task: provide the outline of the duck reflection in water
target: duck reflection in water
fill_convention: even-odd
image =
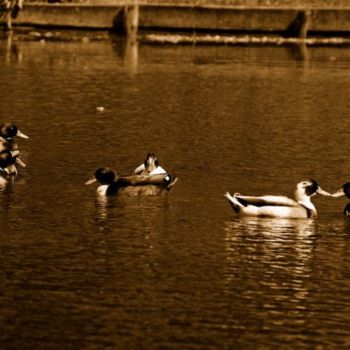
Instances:
[[[317,221],[310,219],[297,219],[250,217],[245,217],[232,220],[226,222],[225,227],[226,265],[226,280],[228,288],[232,288],[237,285],[237,278],[242,275],[242,271],[249,271],[249,277],[251,273],[255,284],[254,273],[262,277],[261,283],[262,291],[265,287],[282,290],[282,298],[286,289],[293,293],[294,302],[302,304],[307,295],[307,289],[305,285],[305,277],[309,276],[317,240]],[[249,281],[239,279],[239,283],[247,283],[250,287]],[[285,276],[281,279],[272,278],[281,274]],[[258,289],[255,293],[260,294]]]
[[[95,171],[94,176],[84,183],[85,185],[89,185],[98,181],[101,185],[97,188],[98,195],[107,196],[119,195],[123,194],[128,196],[151,195],[167,194],[176,182],[178,180],[174,175],[166,173],[162,174],[134,175],[119,177],[116,171],[109,167],[101,167]]]
[[[306,218],[300,220],[296,220],[293,218],[279,218],[259,217],[245,216],[247,217],[237,218],[227,222],[225,226],[226,236],[228,240],[233,241],[239,240],[247,238],[250,239],[254,237],[261,236],[273,245],[280,245],[286,238],[301,239],[315,235],[316,231],[316,221]]]
[[[280,218],[314,218],[318,215],[314,205],[311,201],[311,197],[317,194],[320,194],[326,196],[331,196],[331,194],[321,188],[315,180],[305,180],[297,184],[295,195],[295,200],[289,198],[285,196],[274,196],[269,195],[259,196],[243,196],[237,193],[232,196],[228,191],[224,196],[227,197],[232,208],[238,215],[243,216],[271,217]]]

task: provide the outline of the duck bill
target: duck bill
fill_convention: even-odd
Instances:
[[[97,180],[95,177],[93,177],[91,178],[85,182],[85,185],[90,185],[98,181]]]
[[[17,164],[22,167],[25,168],[26,166],[26,165],[20,158],[16,158],[16,164]]]
[[[17,136],[24,139],[28,139],[30,138],[19,130],[17,130],[17,132],[16,136]]]
[[[324,190],[320,187],[319,186],[316,192],[321,195],[326,196],[332,197],[331,196],[333,195],[328,192]]]
[[[340,189],[331,195],[331,196],[335,198],[345,196],[345,194],[343,188]]]
[[[18,156],[20,153],[20,151],[18,150],[12,150],[11,152],[11,156],[14,158]]]

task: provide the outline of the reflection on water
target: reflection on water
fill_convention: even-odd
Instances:
[[[336,275],[344,269],[338,265],[339,259],[348,248],[348,241],[345,248],[342,243],[338,246],[334,244],[336,240],[333,235],[333,247],[324,247],[319,235],[327,232],[331,233],[335,228],[327,227],[326,231],[316,222],[312,220],[264,219],[246,218],[225,222],[227,260],[226,265],[226,292],[231,298],[240,294],[240,308],[250,315],[253,309],[258,310],[258,316],[262,322],[261,329],[262,333],[258,340],[264,344],[273,344],[278,347],[283,345],[283,340],[287,341],[293,338],[293,346],[304,347],[306,343],[312,346],[328,347],[332,342],[326,339],[322,342],[314,341],[312,334],[318,338],[319,329],[316,322],[328,323],[330,327],[342,319],[340,308],[349,305],[345,298],[341,298],[335,303],[333,292],[338,289],[331,284],[339,284]],[[324,276],[319,267],[332,255],[332,262]],[[333,333],[333,337],[340,337],[348,331],[342,327]],[[333,309],[327,316],[323,315],[321,309]],[[251,330],[250,322],[244,322],[246,329]],[[283,332],[282,338],[270,332]],[[342,234],[342,229],[337,225],[337,234]],[[317,304],[322,299],[322,306]],[[338,270],[334,276],[333,269]],[[317,274],[318,280],[313,280]]]
[[[79,31],[67,32],[31,31],[25,28],[18,28],[19,32],[0,32],[1,48],[5,52],[4,56],[6,63],[15,62],[22,62],[23,58],[23,52],[18,48],[25,42],[39,43],[43,47],[46,45],[50,45],[51,41],[66,42],[76,42],[86,47],[90,45],[94,45],[109,38],[116,52],[122,59],[129,73],[133,75],[138,73],[138,66],[145,57],[143,54],[146,47],[153,47],[148,45],[144,46],[139,43],[116,36],[111,35],[108,37],[107,33],[95,32],[84,32]],[[168,57],[167,52],[179,51],[179,58],[186,59],[191,58],[194,64],[204,64],[209,63],[215,60],[228,59],[227,52],[230,51],[235,51],[235,48],[229,47],[223,50],[221,46],[216,47],[206,46],[204,50],[202,46],[189,46],[163,45],[155,44],[155,48],[161,49],[159,58],[151,57],[156,60]],[[304,62],[306,68],[309,61],[320,58],[335,61],[339,58],[337,52],[343,50],[341,46],[332,48],[328,47],[324,50],[314,47],[310,47],[305,44],[291,44],[277,48],[282,51],[286,58],[291,59],[297,62]],[[263,46],[254,49],[255,54],[259,55],[259,59],[264,59],[269,57],[260,54],[267,49]],[[271,53],[276,50],[276,46],[272,45],[268,49]],[[197,54],[205,51],[205,55]],[[224,55],[220,53],[224,51],[227,51]],[[181,53],[186,51],[186,56]],[[251,48],[248,46],[248,52]],[[235,55],[230,58],[235,58]]]
[[[240,235],[245,236],[249,235],[250,236],[260,235],[265,238],[264,241],[268,244],[278,244],[289,238],[298,239],[307,239],[315,235],[315,221],[310,219],[292,219],[274,218],[276,219],[269,218],[248,217],[244,218],[236,219],[229,222],[226,230],[227,234],[227,241],[236,240],[235,237],[231,237],[229,234],[230,231],[234,232],[238,231]]]
[[[286,269],[292,276],[289,280],[296,281],[300,275],[304,278],[310,276],[310,271],[308,271],[310,260],[312,260],[314,247],[316,239],[316,224],[314,220],[305,220],[252,218],[245,218],[229,222],[226,227],[227,259],[229,265],[234,263],[241,249],[247,249],[246,254],[253,256],[256,255],[258,250],[260,255],[259,259],[270,265],[269,271],[271,272],[271,268],[276,269]],[[281,282],[286,284],[286,281]]]
[[[9,32],[5,34],[0,33],[1,46],[0,47],[4,51],[4,55],[5,63],[9,64],[12,60],[13,61],[20,63],[21,62],[23,58],[21,52],[18,48],[18,47],[13,41],[13,32]],[[2,37],[5,36],[5,38]]]
[[[107,219],[108,211],[108,197],[106,196],[97,195],[96,197],[96,201],[98,216],[101,220],[103,220]]]
[[[276,220],[232,217],[232,211],[223,195],[226,191],[294,196],[295,184],[304,178],[315,177],[326,190],[333,192],[346,182],[350,171],[346,151],[350,146],[346,128],[350,103],[348,98],[350,51],[346,48],[174,46],[131,46],[115,36],[93,41],[94,33],[74,34],[75,40],[46,40],[43,34],[37,41],[21,39],[14,33],[0,38],[0,89],[0,116],[14,120],[30,137],[22,153],[27,164],[15,181],[0,189],[0,252],[2,260],[0,280],[2,334],[0,347],[6,349],[141,349],[245,349],[268,348],[329,349],[347,347],[350,339],[350,309],[348,297],[350,285],[350,224],[341,216],[345,200],[320,197],[313,199],[319,215],[317,220]],[[100,166],[112,166],[122,175],[131,173],[149,151],[155,152],[166,169],[175,173],[179,180],[168,196],[140,198],[103,198],[96,196],[96,188],[82,185],[91,173]]]

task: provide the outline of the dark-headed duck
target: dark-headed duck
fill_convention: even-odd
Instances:
[[[94,176],[84,183],[88,185],[98,181],[101,185],[98,187],[97,192],[99,195],[110,196],[120,194],[125,194],[130,196],[147,195],[157,195],[163,193],[167,193],[176,182],[177,178],[170,174],[140,175],[134,175],[119,177],[114,169],[107,167],[101,167],[95,171]]]

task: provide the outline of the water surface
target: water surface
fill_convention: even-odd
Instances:
[[[1,349],[290,349],[344,349],[350,347],[350,226],[341,215],[346,199],[313,198],[319,214],[318,220],[236,219],[223,194],[227,191],[249,194],[281,194],[292,196],[297,182],[305,178],[315,178],[325,190],[333,192],[349,179],[350,168],[347,151],[350,147],[348,133],[350,102],[350,49],[338,47],[301,49],[291,47],[129,46],[116,37],[105,37],[101,40],[22,40],[14,35],[0,39],[0,114],[2,120],[13,120],[31,139],[19,141],[23,159],[27,164],[14,183],[0,191],[1,238],[0,243]],[[149,150],[157,153],[163,167],[177,174],[179,181],[167,197],[112,198],[104,202],[95,197],[96,187],[83,185],[98,166],[110,165],[121,174],[127,174],[140,164]]]

